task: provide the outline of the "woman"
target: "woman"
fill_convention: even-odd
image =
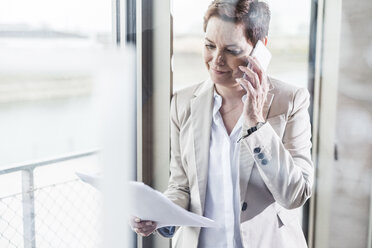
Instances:
[[[175,227],[162,228],[157,231],[165,237],[174,237],[173,242],[174,247],[243,247],[272,248],[307,247],[300,224],[294,209],[302,206],[311,195],[313,180],[313,167],[310,154],[311,144],[311,135],[308,111],[309,95],[306,89],[297,88],[268,77],[257,60],[249,56],[255,44],[260,39],[266,46],[270,16],[268,5],[263,2],[243,0],[233,1],[212,1],[204,18],[205,43],[204,56],[205,64],[211,77],[204,82],[180,91],[174,94],[171,105],[171,157],[169,185],[165,195],[178,205],[199,215],[203,215],[216,221],[219,228],[180,227],[176,232]],[[137,220],[134,226],[137,233],[146,236],[156,230],[156,222]]]

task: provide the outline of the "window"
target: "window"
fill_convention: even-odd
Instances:
[[[97,152],[101,145],[98,134],[99,126],[97,114],[97,86],[103,75],[108,75],[106,84],[109,84],[113,74],[119,70],[118,66],[122,61],[108,52],[114,46],[113,21],[111,1],[51,1],[39,0],[31,1],[17,0],[13,1],[5,0],[0,2],[0,45],[1,49],[0,76],[0,116],[1,120],[0,161],[0,209],[1,213],[0,224],[0,247],[97,247],[101,244],[100,227],[101,199],[100,194],[96,189],[78,179],[75,172],[82,170],[92,173],[98,170],[98,159]],[[101,70],[111,63],[110,74]]]
[[[302,87],[307,87],[308,79],[308,58],[310,22],[310,0],[304,1],[284,0],[286,1],[268,1],[271,9],[271,21],[270,25],[268,47],[271,52],[273,57],[268,69],[268,74],[285,82]],[[211,1],[209,0],[201,1],[173,1],[174,23],[174,40],[173,44],[174,54],[174,74],[173,72],[174,91],[202,81],[208,77],[208,73],[204,65],[202,52],[204,44],[203,17],[206,10]]]

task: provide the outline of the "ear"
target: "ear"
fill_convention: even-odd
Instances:
[[[266,36],[263,41],[264,45],[267,46],[268,41],[268,37]]]

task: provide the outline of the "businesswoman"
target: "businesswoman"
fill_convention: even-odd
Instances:
[[[205,44],[204,59],[210,78],[203,82],[175,93],[171,103],[171,156],[169,185],[165,195],[175,203],[188,210],[215,220],[218,224],[218,228],[178,227],[159,228],[157,232],[166,237],[173,237],[173,247],[182,248],[252,247],[257,248],[296,248],[307,247],[295,209],[302,206],[311,195],[313,180],[313,167],[310,154],[311,144],[311,135],[308,111],[309,95],[307,89],[294,87],[268,76],[257,60],[249,55],[259,39],[266,45],[270,18],[270,12],[267,4],[263,2],[244,0],[221,0],[212,2],[204,17]],[[136,232],[146,237],[156,229],[156,222],[137,220],[133,225]]]

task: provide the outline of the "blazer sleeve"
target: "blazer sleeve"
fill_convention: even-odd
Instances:
[[[311,158],[311,126],[308,112],[309,102],[309,92],[305,89],[298,89],[293,96],[293,107],[288,117],[282,139],[280,138],[268,122],[241,142],[249,148],[244,150],[250,153],[254,160],[260,174],[263,180],[277,202],[282,206],[288,209],[296,208],[302,206],[311,195],[314,175],[314,170]]]
[[[170,114],[171,148],[170,172],[170,176],[167,189],[164,193],[171,201],[185,209],[189,209],[189,200],[190,196],[189,183],[184,166],[182,163],[181,155],[180,138],[179,140],[180,132],[180,125],[177,108],[177,93],[172,97]]]

